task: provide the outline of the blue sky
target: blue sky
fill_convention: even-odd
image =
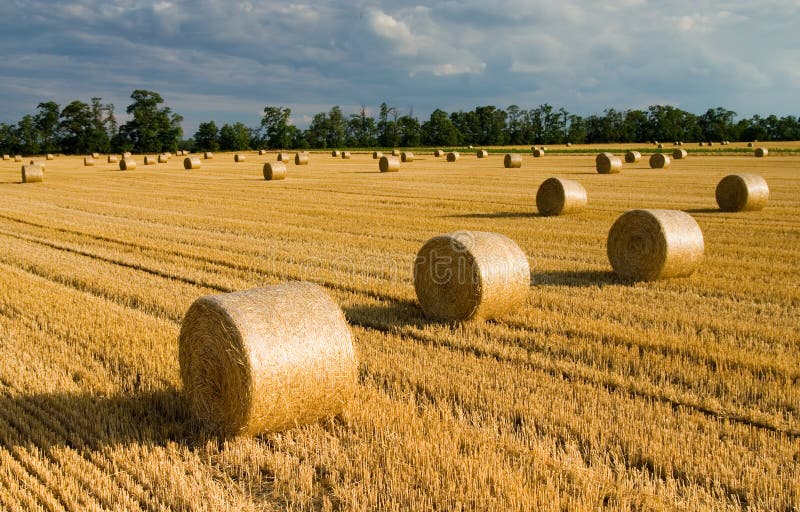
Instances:
[[[60,103],[99,96],[115,105],[122,121],[131,91],[140,88],[158,91],[173,110],[184,116],[185,135],[190,136],[201,121],[258,123],[265,104],[292,107],[294,124],[305,128],[313,115],[338,104],[349,114],[363,104],[373,113],[382,101],[426,120],[432,109],[469,110],[478,105],[533,107],[546,102],[579,114],[601,113],[604,108],[643,108],[654,103],[669,104],[697,113],[720,105],[748,117],[754,114],[800,115],[800,1],[678,1],[612,0],[600,3],[587,1],[457,0],[424,3],[408,1],[321,1],[310,3],[265,1],[109,0],[3,0],[0,21],[0,122],[14,122],[42,101],[53,100]]]

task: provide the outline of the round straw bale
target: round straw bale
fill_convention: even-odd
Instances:
[[[235,154],[234,157],[234,161],[237,162],[242,162],[246,161],[246,155],[242,154]]]
[[[348,151],[342,151],[341,154],[341,158],[344,159],[351,159],[351,153]]]
[[[613,270],[623,278],[650,281],[663,278],[687,276],[694,272],[703,259],[704,241],[702,232],[698,224],[692,216],[682,211],[674,210],[633,210],[625,213],[616,220],[609,232],[607,242],[607,254]]]
[[[214,156],[213,152],[204,152],[204,159],[213,159],[214,157]]]
[[[85,157],[84,160],[84,166],[94,166],[95,164],[95,160],[91,157]]]
[[[530,284],[530,271],[526,255],[514,241],[501,234],[476,231],[459,231],[434,237],[427,241],[417,254],[414,269],[414,284],[419,303],[425,315],[432,319],[444,321],[462,321],[474,319],[490,319],[500,316],[510,309],[525,302]]]
[[[487,158],[488,156],[488,151],[484,150],[478,150],[476,154],[477,158]]]
[[[401,152],[400,159],[401,157],[401,162],[407,162],[405,163],[413,162],[414,160],[414,155],[413,153],[408,151],[403,151],[405,152]]]
[[[543,157],[545,153],[544,149],[540,148],[536,148],[538,149],[534,149],[533,154],[534,157]]]
[[[434,152],[434,156],[436,157],[440,157],[444,155],[444,151],[440,149],[436,149]]]
[[[504,168],[521,168],[522,164],[522,156],[518,154],[506,154],[504,157]]]
[[[764,157],[768,155],[768,149],[763,147],[760,147],[755,149],[754,153],[755,157]]]
[[[132,153],[130,152],[124,152],[122,153],[122,157],[123,159],[127,158],[131,158],[132,157]]]
[[[290,160],[291,158],[289,154],[287,153],[279,152],[276,157],[276,160],[286,162]]]
[[[282,180],[286,178],[287,171],[285,163],[281,162],[266,162],[263,167],[263,175],[265,180]]]
[[[649,164],[651,168],[661,168],[665,169],[669,167],[671,163],[670,157],[661,153],[654,153],[649,160]]]
[[[54,155],[52,154],[46,154],[46,160],[54,160]]]
[[[158,156],[158,163],[167,163],[169,159],[169,158],[166,154],[162,154]]]
[[[107,159],[107,163],[117,163],[118,161],[118,157],[114,155],[108,155]]]
[[[202,167],[202,163],[199,157],[186,157],[183,162],[184,168],[187,170],[194,169],[198,169]]]
[[[663,144],[664,143],[659,143],[657,146],[658,149],[662,149],[664,147]]]
[[[727,175],[718,183],[715,194],[717,203],[722,211],[732,212],[761,210],[765,207],[769,199],[769,186],[762,176],[754,174]]]
[[[136,169],[136,162],[134,159],[130,158],[124,158],[119,161],[119,166],[120,170],[132,170]]]
[[[379,161],[379,168],[380,172],[398,172],[400,168],[400,160],[398,157],[387,155],[382,157]]]
[[[317,285],[304,282],[290,282],[273,286],[199,298],[191,306],[183,319],[179,339],[179,360],[183,389],[191,411],[209,430],[226,435],[250,435],[279,431],[320,420],[340,413],[357,386],[357,362],[349,328],[341,308]]]
[[[374,151],[372,154],[372,158],[375,159],[380,159],[383,155],[383,153],[379,151]]]
[[[261,156],[266,155],[267,153],[267,151],[263,149],[260,149],[258,153],[260,157]]]
[[[459,159],[460,155],[458,152],[449,152],[447,155],[447,161],[450,162],[454,162]]]
[[[157,161],[156,157],[152,156],[145,156],[144,159],[144,165],[152,165],[156,163]]]
[[[551,177],[544,181],[540,186],[537,192],[536,199],[536,203],[540,214],[544,216],[554,216],[581,210],[587,205],[587,195],[585,189],[579,182],[572,180]]]
[[[688,156],[688,152],[684,149],[676,149],[672,151],[672,156],[674,160],[684,159]]]
[[[331,155],[333,157],[337,158],[341,156],[341,152],[338,150],[332,150]]]
[[[98,159],[100,158],[100,154],[96,152],[94,152],[90,154],[93,159]]]
[[[294,162],[295,160],[295,165],[308,165],[309,161],[309,157],[308,153],[302,152],[297,152],[295,155]]]
[[[752,148],[753,146],[753,142],[748,142],[747,145],[748,148]]]
[[[704,145],[704,143],[703,142],[699,142],[698,145],[699,147],[703,147]]]
[[[22,160],[22,156],[20,155],[15,155],[14,157],[14,161],[17,162],[21,162]]]
[[[400,156],[400,150],[398,149],[393,149],[391,153],[392,156]]]
[[[571,147],[571,143],[569,142],[567,142],[566,145],[566,147]]]
[[[708,141],[706,144],[706,146],[710,147],[714,145],[713,144],[711,141]]]
[[[622,169],[623,164],[621,159],[619,157],[609,153],[601,153],[596,156],[596,169],[598,173],[603,174],[619,173]]]
[[[635,163],[640,161],[641,159],[641,152],[631,150],[626,152],[625,157],[625,162],[628,163]]]
[[[32,164],[23,165],[21,169],[21,177],[22,183],[42,182],[44,177],[44,169],[38,165]]]
[[[7,154],[3,154],[2,156],[2,160],[6,161],[10,160],[10,155]]]

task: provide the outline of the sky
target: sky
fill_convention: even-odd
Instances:
[[[121,121],[134,89],[158,91],[172,110],[184,116],[183,130],[188,138],[203,121],[236,122],[257,126],[265,105],[290,107],[294,124],[304,129],[314,115],[339,104],[346,113],[354,113],[363,105],[374,115],[382,101],[424,121],[435,107],[447,111],[470,110],[479,105],[534,107],[545,102],[581,115],[667,104],[698,114],[721,105],[747,118],[755,114],[800,115],[800,0],[752,1],[613,0],[603,1],[445,0],[425,3],[410,1],[323,0],[312,3],[220,0],[0,0],[0,122],[15,123],[22,115],[35,112],[37,103],[52,100],[63,106],[75,99],[87,102],[96,95],[113,104]]]

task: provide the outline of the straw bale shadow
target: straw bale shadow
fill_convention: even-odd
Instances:
[[[612,285],[632,285],[634,281],[623,278],[611,271],[554,271],[552,272],[531,272],[530,277],[531,286],[558,286],[581,287],[601,287]]]
[[[729,212],[724,212],[718,208],[694,208],[690,209],[686,209],[682,211],[691,214],[703,214],[724,213],[731,213]]]
[[[448,218],[469,218],[478,219],[482,218],[487,219],[514,218],[537,218],[543,216],[537,212],[495,212],[493,213],[474,213],[464,214],[446,215],[441,217]]]

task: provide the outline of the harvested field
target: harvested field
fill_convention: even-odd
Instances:
[[[19,163],[0,162],[0,509],[421,510],[723,510],[790,511],[800,506],[800,155],[771,151],[767,159],[741,153],[709,156],[698,149],[665,172],[653,172],[644,157],[613,176],[595,173],[596,146],[582,155],[561,155],[553,145],[544,159],[525,154],[522,169],[505,169],[501,158],[478,159],[473,150],[452,163],[415,148],[414,162],[397,173],[380,173],[370,152],[353,152],[351,160],[332,159],[329,152],[312,153],[308,163],[280,181],[264,181],[262,167],[276,156],[247,154],[247,160],[236,164],[232,153],[220,154],[188,173],[180,159],[123,172],[103,159],[86,168],[81,157],[60,157],[48,164],[46,181],[21,187]],[[183,314],[197,297],[279,283],[294,278],[320,283],[343,309],[351,328],[359,365],[356,395],[336,418],[276,434],[219,440],[196,425],[181,394],[177,338]],[[427,321],[416,301],[412,271],[418,249],[431,237],[460,230],[497,232],[516,242],[528,257],[532,281],[525,304],[489,322],[443,324]],[[705,258],[691,277],[630,284],[614,275],[605,252],[609,228],[623,212],[639,208],[684,210],[698,221],[705,240]],[[771,199],[761,212],[723,213],[716,207],[715,188],[724,175],[758,173],[768,181]],[[585,209],[565,216],[543,217],[537,213],[536,190],[551,175],[581,182],[591,200]]]

